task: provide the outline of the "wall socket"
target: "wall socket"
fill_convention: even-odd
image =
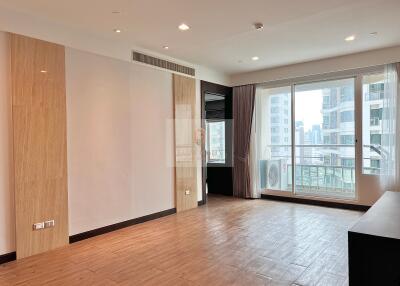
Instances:
[[[53,220],[47,220],[49,221],[41,222],[33,224],[33,230],[35,231],[47,228],[51,228],[55,226],[55,221]]]
[[[47,228],[51,228],[55,226],[55,221],[53,220],[48,220],[50,221],[45,221],[44,223],[44,227]]]
[[[186,189],[188,190],[185,190],[185,195],[190,195],[190,189]]]
[[[33,224],[33,230],[39,230],[44,229],[44,222],[39,222],[41,223],[37,223]]]

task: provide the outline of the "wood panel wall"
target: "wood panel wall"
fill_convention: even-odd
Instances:
[[[196,161],[199,157],[196,153],[196,136],[195,113],[196,102],[195,93],[195,79],[174,74],[173,77],[174,103],[175,133],[175,191],[176,207],[178,212],[197,207],[197,165]],[[189,190],[189,194],[185,193]]]
[[[67,173],[66,116],[65,63],[65,50],[62,46],[18,35],[11,34],[11,76],[13,125],[14,155],[15,202],[16,216],[16,241],[17,257],[22,258],[53,249],[68,244],[68,208]],[[55,227],[37,231],[33,231],[33,223],[55,219]]]

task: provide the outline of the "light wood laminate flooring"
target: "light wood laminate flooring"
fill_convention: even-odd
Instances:
[[[347,230],[362,216],[361,212],[264,200],[245,200],[226,197],[212,196],[206,205],[190,211],[172,215],[82,241],[57,250],[6,264],[0,266],[0,285],[77,285],[81,286],[92,285],[236,285],[254,286],[259,285],[313,285],[334,286],[347,285],[348,268],[347,259]]]

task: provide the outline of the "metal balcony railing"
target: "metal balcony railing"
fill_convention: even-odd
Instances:
[[[313,194],[347,198],[351,198],[355,196],[355,179],[356,175],[354,166],[355,162],[355,151],[351,157],[346,157],[347,148],[355,148],[355,144],[298,144],[294,146],[296,151],[294,159],[296,162],[294,169],[295,190],[299,193]],[[279,161],[282,167],[279,173],[281,189],[290,190],[292,187],[292,174],[291,145],[268,145],[269,148],[284,148],[290,151],[274,152],[270,152],[271,159],[266,161]],[[380,168],[374,167],[363,167],[363,173],[372,174],[380,174]],[[363,147],[368,148],[376,155],[382,155],[382,150],[375,145],[364,145]],[[348,166],[336,164],[350,164],[346,159],[352,159],[354,163]],[[363,160],[371,160],[371,158],[363,158]],[[287,173],[284,175],[285,169]]]

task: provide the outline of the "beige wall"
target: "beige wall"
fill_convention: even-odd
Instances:
[[[70,224],[70,234],[74,234],[172,208],[174,205],[173,144],[167,144],[172,140],[173,130],[168,128],[169,120],[173,118],[172,78],[170,73],[72,49],[67,49],[66,54],[67,86],[68,150]]]
[[[9,38],[6,33],[0,32],[0,117],[0,255],[2,254],[11,252],[15,250],[15,236],[14,197],[12,185],[12,166],[11,168],[12,157],[11,110],[11,97],[9,96],[10,80],[10,66],[9,43]]]
[[[236,74],[231,76],[231,85],[234,86],[253,83],[261,83],[307,76],[315,75],[361,68],[369,67],[396,62],[400,62],[400,46],[375,50],[336,57],[313,61],[290,65],[267,69],[252,72]]]

